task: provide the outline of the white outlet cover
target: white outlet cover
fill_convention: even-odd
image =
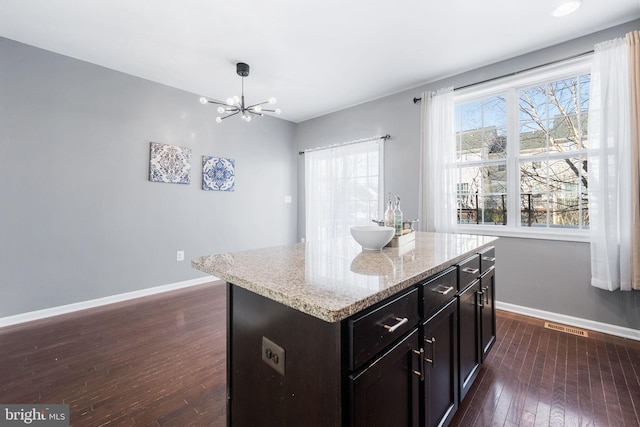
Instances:
[[[292,203],[292,196],[288,195],[286,196],[284,196],[284,202],[288,204]]]
[[[184,251],[177,251],[177,261],[183,261],[184,259]]]

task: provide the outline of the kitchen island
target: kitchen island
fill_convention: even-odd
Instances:
[[[415,240],[399,247],[387,247],[380,251],[363,251],[353,239],[347,238],[200,257],[192,260],[192,267],[228,281],[227,350],[228,426],[285,426],[432,425],[431,420],[448,420],[453,415],[463,389],[472,383],[484,350],[488,351],[495,337],[495,324],[485,326],[494,333],[482,347],[482,309],[488,307],[493,311],[494,267],[493,237],[484,236],[417,232]],[[462,356],[469,358],[457,340],[465,330],[471,331],[473,345],[465,343],[475,361],[470,373],[460,373]],[[445,414],[438,407],[438,398],[428,391],[445,377],[450,390],[446,393]],[[468,292],[472,296],[473,312],[459,307],[461,298]],[[439,321],[438,333],[447,332],[437,343],[431,331]],[[470,317],[475,325],[467,327],[457,320]],[[436,353],[440,354],[441,363],[432,363]]]

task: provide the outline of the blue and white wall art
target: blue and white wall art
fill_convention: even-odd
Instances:
[[[191,172],[191,159],[192,149],[170,145],[151,142],[150,149],[149,180],[153,182],[190,184]]]
[[[215,157],[207,156],[203,156],[203,173],[202,186],[203,190],[224,191],[234,191],[235,187],[235,163],[233,159]]]

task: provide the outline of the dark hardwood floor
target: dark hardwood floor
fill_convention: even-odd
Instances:
[[[226,289],[223,282],[188,288],[112,305],[0,329],[0,403],[69,403],[71,426],[224,426],[226,397]]]
[[[0,329],[0,403],[69,403],[71,426],[225,426],[225,329],[226,291],[221,281],[118,304]],[[586,338],[544,328],[541,320],[498,311],[497,322],[498,338],[476,381],[452,422],[451,426],[640,426],[640,342],[590,332]]]
[[[452,421],[451,426],[601,426],[605,427],[640,426],[640,342],[589,331],[588,338],[544,328],[544,321],[503,311],[497,311],[497,341],[482,367],[476,380]]]

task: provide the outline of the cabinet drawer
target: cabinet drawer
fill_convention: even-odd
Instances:
[[[435,313],[447,303],[456,296],[457,284],[457,272],[455,267],[452,267],[435,277],[428,279],[423,285],[423,318],[428,318]]]
[[[481,274],[486,273],[490,268],[495,266],[495,247],[489,247],[480,253],[480,264]]]
[[[468,287],[474,280],[478,279],[480,272],[480,256],[477,254],[463,261],[458,264],[458,290],[462,291]]]
[[[350,357],[349,361],[350,369],[355,370],[372,357],[391,344],[416,325],[419,319],[418,306],[418,288],[413,289],[383,303],[356,316],[348,321]]]

